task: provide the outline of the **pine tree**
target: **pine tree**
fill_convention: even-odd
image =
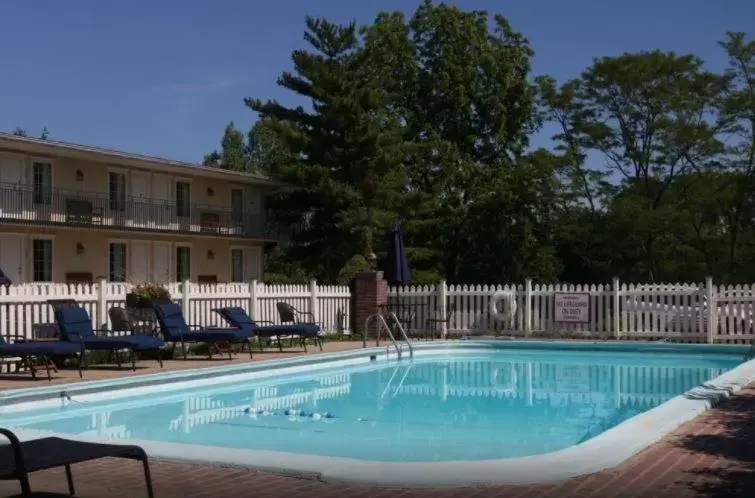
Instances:
[[[361,48],[354,23],[341,25],[309,17],[306,21],[305,39],[313,51],[300,50],[293,53],[295,73],[284,73],[278,81],[279,85],[311,100],[311,111],[301,107],[286,107],[274,101],[246,100],[247,105],[268,122],[281,141],[297,160],[282,168],[277,176],[295,186],[293,190],[270,203],[281,221],[298,222],[304,213],[304,226],[295,239],[296,257],[322,278],[335,279],[340,269],[353,255],[379,251],[389,224],[395,216],[396,204],[405,186],[402,145],[398,123],[386,110],[387,106],[369,68],[369,59]]]

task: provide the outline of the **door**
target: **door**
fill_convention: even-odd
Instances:
[[[114,242],[109,244],[109,275],[108,280],[111,282],[126,282],[130,276],[128,270],[128,246],[126,242]]]
[[[244,228],[244,190],[240,189],[231,189],[231,219],[233,226],[234,234],[239,234],[243,233]]]
[[[149,281],[149,243],[145,241],[132,241],[130,251],[130,270],[129,274],[131,280],[138,283]]]
[[[262,266],[262,253],[261,248],[257,247],[245,249],[244,260],[244,267],[245,279],[246,281],[257,280],[262,280],[261,270]]]
[[[172,186],[170,177],[163,175],[154,175],[152,181],[152,188],[153,204],[151,225],[159,229],[170,229],[172,224],[176,222],[174,208],[171,201],[172,197]]]
[[[130,196],[131,196],[130,222],[132,226],[147,227],[150,220],[154,219],[149,201],[149,173],[133,172],[131,174]]]
[[[129,218],[127,211],[126,172],[111,171],[109,174],[109,191],[108,216],[112,225],[117,226],[127,226]]]
[[[0,157],[0,218],[5,217],[17,218],[22,216],[23,211],[24,197],[21,187],[25,182],[25,171],[23,159],[12,156]]]
[[[169,242],[152,242],[152,276],[151,280],[153,280],[167,284],[173,281],[172,260],[170,253],[171,248]]]
[[[258,189],[250,187],[246,189],[244,197],[244,231],[246,236],[259,237],[263,237],[263,225],[262,214],[261,197]]]
[[[166,283],[172,282],[172,269],[171,244],[167,242],[153,242],[152,247],[152,256],[151,279],[159,282]]]
[[[10,235],[2,235],[0,238],[0,267],[7,278],[14,284],[23,283],[23,240],[22,236]]]
[[[152,249],[152,280],[159,282],[166,283],[172,282],[171,244],[166,242],[154,242]]]
[[[176,181],[174,194],[176,215],[179,226],[179,230],[186,231],[191,231],[191,216],[192,212],[191,193],[191,183],[182,181]]]

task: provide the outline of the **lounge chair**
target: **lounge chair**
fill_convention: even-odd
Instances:
[[[98,336],[96,332],[111,332],[107,330],[95,330],[92,326],[92,322],[86,309],[79,307],[60,307],[55,310],[55,319],[61,334],[61,340],[82,345],[85,350],[96,350],[115,351],[125,349],[129,351],[133,370],[136,370],[136,353],[145,351],[156,350],[162,352],[165,343],[155,336],[144,334],[139,334],[116,336]],[[161,353],[157,360],[162,368],[163,365]],[[120,358],[117,364],[120,368]]]
[[[269,339],[276,338],[279,350],[282,350],[281,337],[288,336],[295,336],[301,339],[301,343],[306,352],[306,339],[314,339],[322,352],[322,345],[323,335],[320,327],[314,324],[294,324],[276,325],[268,321],[254,321],[242,307],[226,307],[211,310],[217,313],[227,322],[233,326],[247,333],[251,336],[257,336],[261,348],[262,344],[260,339],[265,338]],[[259,323],[267,323],[273,325],[268,325],[260,326]]]
[[[0,480],[18,480],[22,490],[22,496],[33,496],[30,488],[29,473],[64,466],[71,497],[75,494],[71,468],[72,464],[109,457],[131,459],[141,461],[144,469],[148,498],[154,498],[151,476],[147,455],[141,447],[130,445],[103,444],[77,441],[54,437],[49,437],[22,442],[8,429],[0,428],[0,433],[9,440],[11,444],[0,444]]]
[[[187,356],[186,343],[206,343],[210,346],[208,353],[211,359],[214,347],[220,352],[218,345],[220,343],[240,344],[248,346],[249,354],[252,359],[251,335],[237,328],[205,328],[187,324],[179,305],[171,301],[152,301],[156,317],[165,341],[173,344],[174,352],[176,344],[181,343],[184,360]],[[227,348],[229,359],[233,358],[231,348]]]
[[[50,369],[50,357],[62,357],[79,355],[79,376],[82,377],[81,365],[83,357],[83,351],[81,345],[77,344],[58,341],[30,341],[22,336],[12,335],[7,338],[13,337],[16,342],[10,344],[0,335],[0,358],[21,358],[23,363],[27,365],[31,373],[32,379],[36,379],[36,369],[33,362],[34,357],[40,359],[44,362],[48,380],[51,380]]]

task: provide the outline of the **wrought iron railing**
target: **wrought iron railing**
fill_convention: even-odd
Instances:
[[[57,189],[43,190],[21,185],[0,184],[0,222],[27,225],[58,226],[71,226],[94,229],[118,229],[145,232],[191,233],[244,238],[269,238],[271,229],[260,214],[228,210],[220,206],[193,204],[180,206],[174,201],[125,196],[111,197],[105,194]]]

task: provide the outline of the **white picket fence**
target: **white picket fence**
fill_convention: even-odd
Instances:
[[[391,289],[388,303],[397,303],[397,308],[411,315],[410,331],[422,332],[430,326],[428,318],[449,318],[448,324],[442,324],[443,332],[469,334],[500,334],[509,336],[598,337],[609,339],[666,339],[685,342],[702,342],[749,343],[755,339],[753,332],[753,318],[755,314],[755,285],[717,286],[709,279],[700,284],[624,284],[615,279],[610,285],[575,285],[571,284],[535,285],[529,280],[522,285],[447,285],[443,282],[432,286],[405,286]],[[584,323],[565,323],[555,321],[554,293],[589,293],[589,319]],[[507,320],[498,320],[490,314],[490,298],[498,292],[508,293],[516,304],[516,313]]]
[[[228,306],[240,306],[247,310],[256,320],[280,323],[276,302],[287,302],[299,310],[313,314],[315,322],[321,323],[326,333],[332,333],[349,325],[350,303],[351,295],[348,286],[320,286],[314,280],[308,285],[269,285],[254,281],[249,283],[233,284],[212,284],[176,283],[167,285],[171,298],[180,303],[189,324],[204,326],[224,326],[223,320],[211,309]],[[41,284],[23,284],[0,287],[0,335],[5,338],[13,335],[31,338],[45,335],[44,327],[54,323],[53,310],[47,301],[53,299],[73,299],[87,309],[95,325],[100,328],[109,328],[108,310],[112,307],[125,307],[126,294],[130,291],[132,285],[125,283],[110,283],[102,281],[91,285]]]
[[[747,343],[755,340],[752,321],[755,314],[755,285],[737,286],[716,286],[709,278],[702,284],[625,284],[615,280],[610,285],[534,285],[530,280],[521,285],[459,285],[407,286],[391,289],[389,299],[414,312],[408,327],[410,332],[423,333],[432,326],[426,319],[450,316],[448,323],[438,325],[442,332],[454,334],[499,335],[533,337],[596,337],[611,339],[667,339],[686,342],[706,342]],[[258,320],[280,323],[275,303],[282,301],[315,315],[314,321],[321,323],[328,334],[349,328],[352,296],[347,286],[322,286],[313,281],[308,285],[269,285],[257,281],[241,284],[207,284],[177,283],[167,285],[172,298],[181,304],[189,323],[204,326],[223,326],[223,321],[211,309],[226,306],[242,306]],[[12,336],[37,337],[45,334],[39,330],[54,321],[49,299],[74,299],[88,310],[96,326],[104,328],[109,327],[108,310],[112,306],[123,307],[130,284],[101,282],[92,285],[28,284],[0,287],[0,335],[5,338]],[[589,319],[584,323],[563,323],[555,320],[554,294],[563,292],[589,294]],[[490,298],[498,292],[508,293],[516,304],[516,312],[505,321],[490,315]]]

